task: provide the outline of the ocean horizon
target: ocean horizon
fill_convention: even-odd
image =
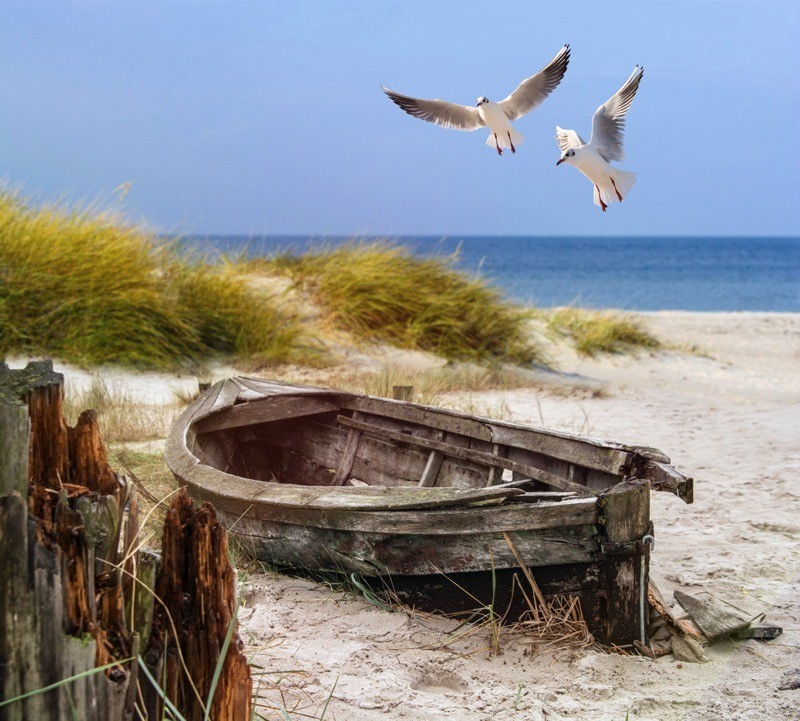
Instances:
[[[482,276],[512,302],[546,308],[567,305],[635,311],[677,310],[715,312],[800,312],[800,237],[737,237],[481,236],[445,236],[359,236],[358,241],[382,240],[405,246],[421,257],[457,255],[456,267],[465,272]],[[301,252],[353,241],[353,236],[255,235],[193,235],[180,238],[181,245],[196,250],[254,257],[284,252]]]

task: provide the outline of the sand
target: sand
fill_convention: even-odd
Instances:
[[[651,505],[657,538],[651,573],[669,603],[676,588],[697,596],[721,598],[784,628],[784,634],[774,641],[722,642],[708,648],[708,664],[677,663],[671,656],[656,660],[589,651],[543,650],[532,656],[529,640],[509,632],[501,638],[502,654],[490,657],[488,631],[481,629],[459,639],[452,621],[437,621],[402,612],[390,613],[308,581],[277,576],[247,577],[241,620],[254,661],[268,671],[263,684],[278,684],[284,696],[264,691],[265,703],[318,717],[327,702],[325,718],[347,720],[447,718],[451,721],[518,719],[664,720],[800,719],[800,690],[776,690],[784,674],[800,664],[800,314],[710,314],[663,312],[639,316],[657,336],[698,352],[670,351],[586,361],[563,347],[552,348],[562,370],[603,384],[603,397],[533,389],[475,394],[450,399],[456,405],[502,410],[505,417],[663,449],[679,469],[696,478],[696,502],[689,506],[669,494],[656,494]]]
[[[659,312],[637,316],[658,336],[681,349],[595,359],[581,359],[561,343],[548,349],[562,371],[524,389],[453,395],[447,403],[498,417],[661,448],[679,470],[695,478],[695,503],[689,506],[669,494],[654,494],[651,508],[657,536],[650,572],[669,603],[675,590],[728,601],[785,629],[775,641],[722,642],[709,647],[706,664],[677,663],[671,655],[656,661],[589,650],[532,649],[530,639],[507,628],[501,635],[501,654],[490,655],[488,629],[457,630],[455,622],[377,608],[364,600],[305,580],[270,573],[241,575],[241,631],[258,674],[265,717],[300,719],[308,716],[349,721],[446,718],[450,721],[590,719],[594,721],[741,720],[778,721],[800,718],[800,690],[778,690],[782,677],[800,663],[800,314]],[[187,392],[197,380],[159,375],[133,376],[103,373],[108,383],[122,384],[131,398],[174,405],[176,391]],[[341,351],[348,368],[367,370],[389,362],[421,369],[441,363],[429,356],[384,350],[376,354],[353,348]],[[91,376],[64,369],[76,388],[91,383]],[[217,378],[231,369],[217,369]]]

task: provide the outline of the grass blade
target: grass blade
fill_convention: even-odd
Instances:
[[[214,672],[208,694],[204,717],[204,721],[208,721],[210,717],[212,703],[216,689],[224,664],[224,663],[236,623],[237,613],[235,612],[230,622],[220,653]]]

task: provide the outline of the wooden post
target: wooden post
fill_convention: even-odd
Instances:
[[[615,485],[604,494],[601,501],[602,509],[600,522],[604,525],[604,533],[601,537],[601,549],[606,559],[604,563],[604,583],[607,593],[604,626],[604,641],[617,645],[628,645],[636,641],[646,642],[646,628],[649,617],[649,606],[647,590],[649,577],[649,544],[642,541],[650,529],[649,506],[650,482],[634,479]]]
[[[210,503],[195,509],[184,487],[169,506],[162,543],[162,565],[156,583],[156,593],[164,603],[155,607],[148,652],[145,656],[149,663],[155,658],[166,663],[166,688],[172,701],[183,711],[187,721],[202,721],[205,717],[201,702],[205,703],[229,626],[235,623],[236,604],[234,571],[229,561],[226,533]],[[250,718],[252,689],[250,673],[238,634],[234,633],[225,657],[209,717],[217,721],[239,721]],[[177,642],[173,633],[173,623],[178,633]],[[186,670],[194,683],[186,679]]]
[[[63,377],[53,371],[50,361],[40,361],[16,372],[0,363],[0,525],[0,656],[0,698],[7,700],[36,690],[111,661],[125,659],[131,650],[124,628],[114,623],[118,588],[113,582],[103,589],[96,589],[95,540],[88,541],[85,520],[65,486],[70,479],[70,460],[67,428],[62,415]],[[123,721],[133,718],[126,701],[131,680],[125,664],[119,665],[43,694],[34,695],[0,709],[1,721],[26,721],[30,719],[95,718]],[[109,510],[106,506],[97,517],[98,539]],[[83,507],[90,515],[95,510],[82,492]],[[100,544],[109,549],[113,543],[113,533]],[[102,466],[96,459],[85,459],[96,470]],[[115,528],[119,520],[119,503],[115,503],[117,517],[111,523]],[[108,467],[117,490],[123,488]]]
[[[227,553],[226,534],[210,507],[195,512],[185,495],[168,511],[173,522],[165,532],[164,548],[170,550],[166,571],[157,576],[154,556],[134,551],[138,542],[138,515],[135,491],[109,467],[94,412],[83,412],[75,429],[67,428],[62,415],[63,379],[47,360],[17,371],[0,364],[0,700],[7,701],[110,663],[112,667],[0,708],[0,721],[25,721],[74,718],[125,721],[143,718],[135,709],[141,692],[149,719],[162,718],[160,697],[138,677],[139,644],[149,643],[150,668],[173,670],[167,690],[179,710],[191,721],[205,717],[196,700],[176,691],[187,684],[183,669],[166,650],[180,645],[205,703],[214,669],[229,627],[235,623],[235,584]],[[234,630],[209,716],[218,721],[250,718],[252,678],[237,635]],[[153,647],[150,615],[155,597],[146,589],[157,585],[159,595],[179,611],[178,638],[164,629],[163,611],[152,623],[162,646]],[[125,569],[144,582],[136,583],[124,575]],[[125,601],[138,596],[132,607]]]

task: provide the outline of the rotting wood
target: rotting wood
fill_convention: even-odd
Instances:
[[[241,640],[234,632],[224,660],[209,715],[205,715],[203,705],[208,696],[214,674],[230,624],[235,624],[236,605],[234,572],[229,560],[226,535],[213,508],[207,504],[196,510],[185,490],[174,498],[167,513],[162,544],[162,562],[156,581],[156,593],[164,604],[155,607],[150,638],[144,659],[154,667],[152,659],[163,654],[166,660],[166,686],[174,703],[184,711],[186,721],[201,721],[206,717],[217,721],[239,721],[250,717],[252,683]],[[178,632],[178,640],[173,636],[173,623]]]
[[[137,551],[138,514],[134,487],[111,471],[93,413],[83,413],[76,429],[68,429],[62,417],[63,377],[53,372],[50,362],[39,362],[15,372],[0,364],[0,542],[0,622],[0,698],[8,700],[109,663],[111,667],[99,673],[92,673],[44,694],[36,694],[0,709],[1,721],[74,718],[125,721],[143,718],[136,709],[139,667],[132,660],[139,652],[141,633],[146,638],[153,595],[145,589],[149,582],[135,583],[128,574],[144,579],[155,572],[155,559]],[[212,718],[237,719],[249,717],[249,699],[242,699],[250,684],[246,660],[229,652],[226,663],[235,669],[233,680],[222,680],[215,697],[230,715],[226,716],[215,707]],[[150,694],[152,703],[141,709],[151,719],[161,717],[158,694]],[[222,576],[198,603],[212,608],[211,598],[220,597]],[[189,558],[184,564],[188,574],[199,575]],[[135,590],[140,595],[135,605],[127,603]],[[131,510],[123,521],[126,504]],[[225,593],[234,593],[230,582]],[[198,656],[211,657],[200,649]]]
[[[703,633],[694,623],[691,619],[684,619],[676,617],[669,608],[659,590],[651,579],[648,585],[648,600],[651,606],[667,624],[673,632],[693,637],[699,640],[705,640]]]
[[[132,648],[120,614],[121,587],[118,573],[104,576],[97,572],[102,560],[118,561],[113,543],[118,537],[119,504],[116,495],[102,495],[90,489],[111,478],[91,428],[81,427],[72,445],[63,416],[63,377],[53,372],[51,362],[33,362],[19,372],[0,365],[0,418],[10,413],[18,419],[22,407],[30,423],[17,424],[16,437],[7,436],[0,441],[0,447],[16,446],[8,465],[0,458],[0,479],[14,473],[18,490],[24,477],[24,495],[3,483],[0,496],[0,558],[0,610],[0,697],[6,699],[38,689],[95,666],[128,658]],[[128,719],[126,700],[131,679],[123,663],[42,695],[35,695],[3,709],[3,719],[70,718],[72,709],[82,718]],[[4,436],[10,424],[0,422]],[[113,476],[115,491],[123,489]],[[81,483],[69,483],[71,476]]]
[[[606,560],[604,569],[607,586],[607,621],[603,641],[619,645],[630,643],[636,638],[645,645],[649,615],[649,605],[647,592],[649,576],[649,544],[642,542],[649,530],[649,505],[650,485],[648,481],[630,480],[611,488],[601,499],[601,522],[604,528],[601,547]]]
[[[457,458],[461,458],[484,464],[489,468],[494,465],[521,473],[560,489],[572,491],[578,495],[585,496],[594,495],[585,486],[575,483],[533,467],[478,451],[451,445],[443,442],[430,440],[411,435],[387,430],[354,420],[345,416],[339,416],[338,421],[343,425],[360,430],[381,435],[397,442],[405,442],[440,451],[446,455]]]

